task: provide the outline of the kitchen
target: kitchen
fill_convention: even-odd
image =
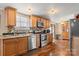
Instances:
[[[2,33],[0,37],[0,47],[1,47],[0,51],[0,55],[8,56],[19,55],[23,53],[33,49],[40,48],[52,42],[52,33],[50,33],[49,27],[51,26],[50,22],[52,22],[46,18],[45,18],[41,16],[31,15],[27,15],[17,12],[17,9],[13,7],[8,6],[3,9],[5,10],[1,10],[1,20],[2,18],[1,22],[2,23],[1,25],[3,24],[2,22],[6,22],[4,24],[5,25],[0,28],[4,28],[0,30],[2,31],[4,29],[5,32]],[[31,10],[29,9],[28,9],[29,11]],[[46,39],[49,38],[51,39]],[[3,18],[5,19],[2,19]]]
[[[46,4],[40,3],[42,4],[35,3],[37,4],[27,3],[22,4],[20,3],[5,3],[1,4],[0,2],[0,56],[25,56],[23,55],[27,56],[27,54],[31,54],[31,56],[47,56],[51,55],[51,52],[51,50],[53,54],[52,55],[57,55],[57,54],[54,53],[58,52],[57,53],[61,50],[58,51],[56,47],[57,46],[61,47],[61,46],[65,44],[65,49],[67,49],[67,52],[64,53],[69,53],[66,55],[71,55],[72,48],[73,44],[76,45],[74,42],[72,45],[72,38],[71,40],[72,35],[71,34],[72,28],[74,24],[70,25],[72,24],[71,23],[69,23],[73,21],[69,19],[74,19],[78,20],[79,18],[79,16],[77,14],[79,9],[79,8],[75,10],[77,11],[76,14],[74,9],[74,14],[72,8],[77,8],[77,5],[79,5],[79,4],[55,4],[47,3]],[[65,11],[67,12],[63,14],[65,14],[68,13],[67,16],[61,16],[63,15],[61,8],[62,10],[62,7],[64,12],[64,7],[60,5],[64,5],[67,8],[71,8],[71,12]],[[57,9],[56,10],[55,5],[58,6],[59,9]],[[63,52],[60,54],[59,55],[63,55]],[[57,16],[57,13],[60,13],[61,15],[58,14]],[[74,54],[75,50],[73,53]],[[54,15],[55,13],[56,15]],[[78,16],[78,17],[77,17],[75,16]],[[73,22],[75,22],[74,20]],[[62,20],[59,20],[60,19]],[[71,25],[71,28],[70,26]],[[64,49],[64,46],[63,47]],[[74,47],[73,48],[74,50]],[[38,52],[35,52],[36,51]]]

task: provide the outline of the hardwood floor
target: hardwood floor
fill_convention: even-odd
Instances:
[[[54,43],[56,44],[55,53],[57,56],[70,56],[71,55],[69,47],[69,41],[67,40],[58,40]]]
[[[69,44],[68,40],[56,40],[55,43],[51,43],[46,46],[42,48],[40,48],[30,51],[29,52],[22,55],[23,56],[71,56],[71,54],[69,48]]]

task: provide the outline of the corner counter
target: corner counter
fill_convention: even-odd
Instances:
[[[0,36],[0,39],[4,39],[15,38],[21,37],[30,36],[30,34],[25,34],[27,35],[15,35],[11,36],[13,35],[4,36]]]
[[[26,53],[28,50],[28,37],[31,35],[29,34],[25,34],[27,35],[23,35],[9,36],[0,36],[0,55],[3,56],[12,56],[19,55],[23,53]]]

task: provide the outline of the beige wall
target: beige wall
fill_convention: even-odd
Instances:
[[[0,10],[1,19],[0,20],[1,21],[0,24],[0,35],[5,32],[7,32],[6,22],[5,15],[3,10]]]

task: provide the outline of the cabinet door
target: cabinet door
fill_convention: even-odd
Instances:
[[[49,28],[49,22],[50,21],[46,20],[46,27]]]
[[[63,32],[63,39],[68,39],[69,37],[69,33],[67,32]]]
[[[1,55],[1,38],[0,40],[0,57]]]
[[[7,26],[12,26],[16,25],[16,9],[10,7],[6,7],[5,10],[6,18],[7,22]]]
[[[44,24],[44,28],[47,28],[47,20],[45,19],[43,19],[44,21],[43,20]]]
[[[9,25],[15,26],[13,25],[16,25],[16,11],[14,10],[10,10],[10,14],[9,18],[10,16],[9,22],[10,20]]]
[[[51,43],[53,39],[53,35],[51,34],[47,34],[47,42],[50,43]]]
[[[69,31],[68,33],[69,29],[69,25],[68,22],[64,22],[62,26],[63,28],[63,33],[62,31],[63,39],[69,39]]]
[[[3,55],[6,56],[10,56],[13,55],[11,56],[16,55],[16,39],[4,39],[3,42]]]
[[[49,28],[51,23],[49,19],[48,22],[48,28]]]
[[[27,43],[28,45],[27,38],[28,37],[20,37],[22,38],[18,38],[17,41],[17,53],[19,54],[26,53],[24,52],[28,51],[28,47]]]
[[[48,33],[47,35],[47,42],[49,45],[50,41],[50,37]]]
[[[33,16],[31,18],[32,22],[32,26],[33,28],[37,27],[37,17]]]
[[[40,46],[40,34],[36,34],[36,47],[39,48]]]

